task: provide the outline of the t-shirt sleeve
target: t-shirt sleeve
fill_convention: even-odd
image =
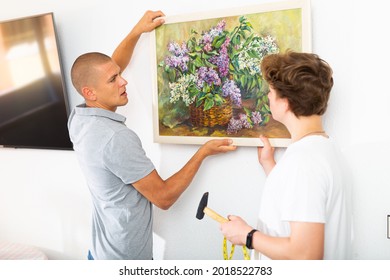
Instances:
[[[311,222],[326,223],[327,182],[326,181],[325,170],[314,161],[309,158],[300,158],[290,165],[291,169],[289,173],[289,176],[285,181],[287,185],[286,191],[283,195],[282,199],[281,218],[286,221]]]
[[[116,133],[107,144],[103,152],[105,165],[108,169],[122,180],[126,184],[131,184],[143,178],[152,172],[155,168],[152,162],[146,155],[139,138],[132,130],[127,129]]]

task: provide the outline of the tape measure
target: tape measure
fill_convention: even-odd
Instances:
[[[223,254],[224,260],[232,260],[233,255],[234,255],[235,246],[233,243],[230,249],[230,253],[228,257],[227,248],[227,241],[226,237],[224,237],[223,242]],[[244,260],[250,260],[250,255],[249,257],[248,251],[245,245],[242,247],[244,258]]]

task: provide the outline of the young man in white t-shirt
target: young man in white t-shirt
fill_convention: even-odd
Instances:
[[[350,240],[350,219],[346,202],[347,192],[340,155],[332,140],[325,132],[322,125],[322,116],[325,112],[331,89],[333,85],[332,70],[326,62],[314,54],[290,52],[283,54],[274,54],[263,59],[262,66],[262,73],[270,88],[268,95],[273,118],[285,125],[291,134],[292,142],[278,163],[274,159],[274,150],[266,137],[261,136],[264,146],[258,148],[258,158],[267,176],[261,200],[257,226],[254,230],[241,217],[230,215],[229,222],[221,225],[221,231],[233,244],[245,245],[250,249],[254,249],[253,257],[264,259],[347,259]]]

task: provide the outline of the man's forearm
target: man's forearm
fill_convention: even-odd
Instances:
[[[131,31],[118,46],[113,53],[112,58],[119,66],[122,72],[127,67],[131,59],[133,52],[138,41],[140,37],[143,33],[152,31],[153,30],[164,23],[164,19],[162,17],[165,15],[160,11],[147,11],[144,15],[134,27]]]
[[[117,63],[121,70],[123,72],[128,65],[130,61],[134,51],[134,49],[142,33],[136,33],[136,31],[132,30],[118,46],[115,50],[112,56],[112,59]]]
[[[191,159],[176,173],[170,177],[165,181],[169,190],[173,195],[175,201],[188,187],[192,181],[199,169],[202,163],[206,156],[200,148],[197,153],[195,153]]]

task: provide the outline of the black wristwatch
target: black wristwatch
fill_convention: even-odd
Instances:
[[[246,242],[246,247],[249,249],[253,249],[252,240],[253,240],[253,236],[254,232],[259,231],[256,229],[251,230],[247,235]]]

